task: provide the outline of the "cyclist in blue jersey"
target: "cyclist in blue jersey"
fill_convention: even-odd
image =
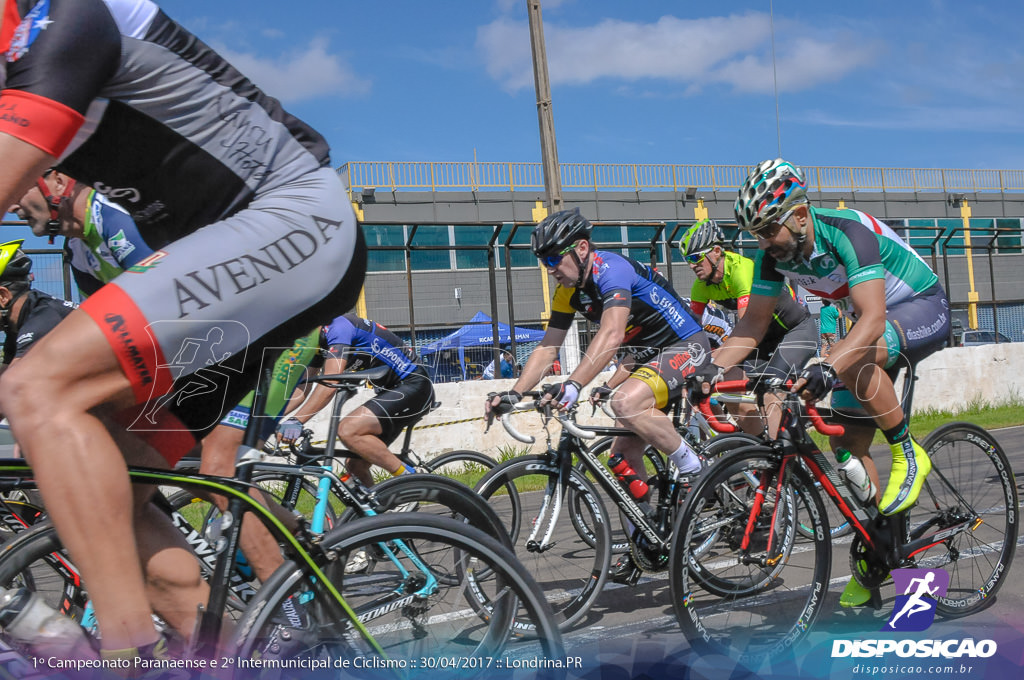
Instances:
[[[507,413],[524,392],[537,384],[556,358],[577,311],[601,327],[578,364],[565,381],[549,387],[541,401],[566,409],[576,404],[583,386],[589,383],[611,362],[621,348],[628,352],[636,368],[611,396],[610,404],[618,423],[634,432],[636,437],[616,437],[612,452],[621,453],[635,470],[643,470],[643,450],[646,442],[669,455],[684,476],[698,473],[701,461],[678,433],[665,409],[682,394],[686,378],[711,359],[708,337],[684,301],[665,278],[647,266],[619,254],[595,249],[590,241],[592,225],[577,209],[556,212],[537,224],[531,238],[532,250],[558,283],[552,303],[552,315],[543,339],[530,355],[513,389],[490,396],[484,409],[488,415]],[[613,568],[614,580],[635,583],[636,566],[628,556]]]
[[[769,324],[774,303],[786,279],[842,307],[855,322],[847,336],[833,345],[827,360],[815,359],[808,363],[793,389],[805,398],[818,399],[833,391],[833,406],[840,410],[854,406],[862,407],[886,437],[892,452],[892,471],[877,506],[886,515],[902,512],[915,504],[932,462],[912,436],[892,380],[902,354],[905,360],[914,363],[943,347],[948,336],[950,320],[948,301],[935,273],[891,228],[866,213],[855,210],[830,210],[811,207],[806,196],[806,182],[800,169],[781,159],[763,161],[748,176],[734,205],[738,224],[758,239],[759,250],[756,260],[751,300],[746,313],[711,365],[698,376],[700,382],[714,382],[719,370],[737,364],[763,335]],[[845,436],[833,439],[833,447],[845,447],[861,458],[878,489],[883,488],[868,449],[875,427],[848,427]],[[852,579],[840,602],[850,607],[867,601],[867,591]]]
[[[337,434],[345,446],[360,457],[348,459],[348,470],[366,486],[373,485],[371,466],[377,465],[395,476],[414,472],[387,448],[407,426],[412,426],[430,410],[434,399],[433,386],[424,368],[419,365],[417,354],[396,335],[380,324],[349,313],[334,319],[322,332],[321,344],[327,348],[327,356],[322,369],[325,374],[337,374],[347,370],[365,370],[385,365],[391,368],[385,376],[373,384],[377,391],[376,395],[341,419]],[[334,396],[335,389],[318,384],[307,401],[288,419],[281,423],[279,431],[297,435],[292,423],[303,424],[326,406]]]

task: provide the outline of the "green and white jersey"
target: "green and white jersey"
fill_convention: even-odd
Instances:
[[[752,292],[772,296],[778,295],[786,278],[812,293],[832,300],[851,315],[853,311],[849,301],[851,287],[868,280],[884,279],[887,307],[916,296],[936,284],[939,278],[918,254],[905,243],[890,227],[868,214],[853,209],[835,210],[809,207],[814,227],[814,246],[810,257],[781,263],[761,250],[757,253]]]
[[[88,196],[84,222],[84,231],[81,238],[68,238],[65,244],[65,257],[70,263],[74,277],[83,296],[94,294],[101,286],[117,277],[125,270],[139,263],[153,254],[153,249],[143,240],[134,222],[126,210],[93,189]]]

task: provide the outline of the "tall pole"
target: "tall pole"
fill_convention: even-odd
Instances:
[[[541,13],[541,4],[539,0],[527,0],[535,85],[536,92],[543,170],[548,210],[555,212],[562,209],[560,171],[555,136],[550,87]]]
[[[533,213],[534,220],[538,222],[552,212],[557,212],[563,208],[559,162],[554,127],[554,123],[540,0],[527,0],[530,33],[542,158],[542,165],[547,203],[546,207],[537,206]],[[579,364],[579,338],[575,320],[567,335],[562,352],[562,370],[567,375]],[[545,307],[542,313],[542,319],[549,320],[551,315],[548,273],[541,265],[542,287]]]
[[[779,108],[779,101],[775,46],[773,2],[770,0],[769,4],[770,10],[771,57],[772,58],[773,76],[776,114],[778,149],[779,157],[782,157],[781,138],[781,128]]]

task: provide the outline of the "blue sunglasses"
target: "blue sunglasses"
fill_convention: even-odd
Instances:
[[[576,245],[572,244],[559,253],[557,254],[545,256],[539,258],[541,262],[545,267],[553,269],[559,265],[563,259],[565,254],[569,253]]]

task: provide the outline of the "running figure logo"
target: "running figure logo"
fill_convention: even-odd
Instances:
[[[904,593],[897,596],[892,615],[882,630],[891,631],[924,631],[934,622],[937,597],[942,597],[946,595],[949,582],[949,573],[940,569],[897,569],[892,572],[894,583],[898,593]]]

